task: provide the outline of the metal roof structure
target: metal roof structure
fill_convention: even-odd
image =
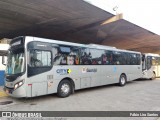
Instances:
[[[127,21],[122,19],[117,21],[102,25],[103,22],[109,19],[114,16],[108,12],[98,8],[82,0],[17,0],[0,0],[0,38],[11,38],[24,35],[40,37],[44,38],[57,39],[64,41],[74,42],[79,43],[87,43],[85,44],[91,43],[117,47],[118,48],[131,50],[142,51],[140,52],[160,53],[160,36]]]

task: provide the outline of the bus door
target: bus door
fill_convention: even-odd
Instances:
[[[28,85],[32,85],[31,90],[31,94],[32,96],[36,96],[43,95],[48,93],[48,86],[49,88],[48,82],[52,82],[53,80],[53,78],[50,70],[52,69],[52,55],[51,48],[50,44],[38,42],[32,42],[28,44],[28,72],[27,70],[28,75],[28,79],[27,81]]]
[[[157,57],[157,75],[155,76],[160,77],[160,57]]]
[[[145,55],[142,55],[142,71],[146,70],[146,62]]]
[[[147,76],[152,77],[153,75],[152,62],[152,57],[151,56],[147,56],[146,63]]]
[[[151,78],[153,74],[153,70],[151,68],[152,63],[151,65],[152,62],[152,57],[151,56],[147,56],[143,55],[142,58],[142,68],[143,74],[143,78]]]

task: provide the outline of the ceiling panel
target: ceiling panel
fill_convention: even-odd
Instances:
[[[64,41],[68,41],[80,43],[87,43],[85,44],[92,43],[101,44],[113,46],[124,49],[135,50],[145,52],[151,52],[160,53],[160,39],[159,35],[157,35],[149,31],[127,21],[122,19],[115,22],[107,23],[109,24],[102,25],[100,24],[114,16],[108,12],[105,11],[87,3],[82,0],[17,0],[0,0],[0,38],[11,38],[19,36],[27,35],[47,38],[54,39],[58,39]]]

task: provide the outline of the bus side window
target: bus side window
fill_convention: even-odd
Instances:
[[[60,65],[63,58],[61,53],[58,48],[53,48],[53,59],[54,65]]]
[[[91,63],[91,57],[92,57],[90,53],[89,54],[89,49],[84,49],[81,56],[81,62],[82,60],[81,64],[86,65],[92,64]]]
[[[111,65],[113,64],[113,56],[112,51],[107,51],[107,54],[106,52],[108,59],[108,64]]]
[[[115,65],[119,64],[118,57],[118,52],[116,51],[113,52],[113,57],[112,62],[113,60],[113,65]]]
[[[140,55],[138,54],[136,55],[137,59],[137,65],[140,65],[141,63]]]
[[[89,62],[94,65],[100,65],[104,64],[102,65],[107,64],[107,57],[105,52],[107,52],[105,50],[97,49],[95,49],[91,48],[89,53],[88,56]]]
[[[147,57],[147,69],[148,71],[151,67],[152,61],[151,57]]]
[[[79,57],[77,55],[73,57],[75,58],[74,61],[75,59],[75,63],[77,66],[80,62]]]
[[[122,65],[126,65],[127,63],[127,54],[125,52],[121,52],[121,61]]]
[[[37,50],[34,50],[30,52],[30,65],[33,67],[38,67],[43,66],[42,63],[43,62],[38,59],[37,58]]]
[[[160,65],[160,57],[158,57],[158,65]]]
[[[82,64],[88,64],[87,55],[87,53],[85,51],[82,56]]]
[[[108,64],[108,59],[106,55],[107,54],[102,54],[102,64]]]
[[[58,47],[54,47],[52,51],[53,51],[53,57],[54,59],[53,58],[54,65],[78,65],[80,61],[79,60],[79,48],[74,46],[65,46],[61,45]]]
[[[74,63],[74,57],[70,55],[68,55],[67,58],[67,64],[69,65],[73,65]]]
[[[32,67],[44,67],[51,66],[52,65],[51,58],[51,52],[50,51],[36,50],[30,50],[30,61],[29,65]]]
[[[62,58],[60,64],[63,65],[67,65],[67,59],[66,55],[62,55]]]
[[[79,50],[81,49],[78,47],[72,47],[71,50],[70,56],[71,55],[73,60],[73,64],[76,65],[80,64],[80,58],[79,60],[80,55]]]

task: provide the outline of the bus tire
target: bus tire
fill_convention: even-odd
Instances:
[[[119,79],[119,86],[125,86],[125,85],[127,81],[126,76],[123,74],[122,73]]]
[[[152,80],[154,80],[156,77],[156,75],[154,71],[151,79]]]
[[[59,97],[64,98],[69,96],[72,92],[72,86],[70,81],[68,80],[64,80],[62,81],[61,81],[58,87],[57,94]]]

